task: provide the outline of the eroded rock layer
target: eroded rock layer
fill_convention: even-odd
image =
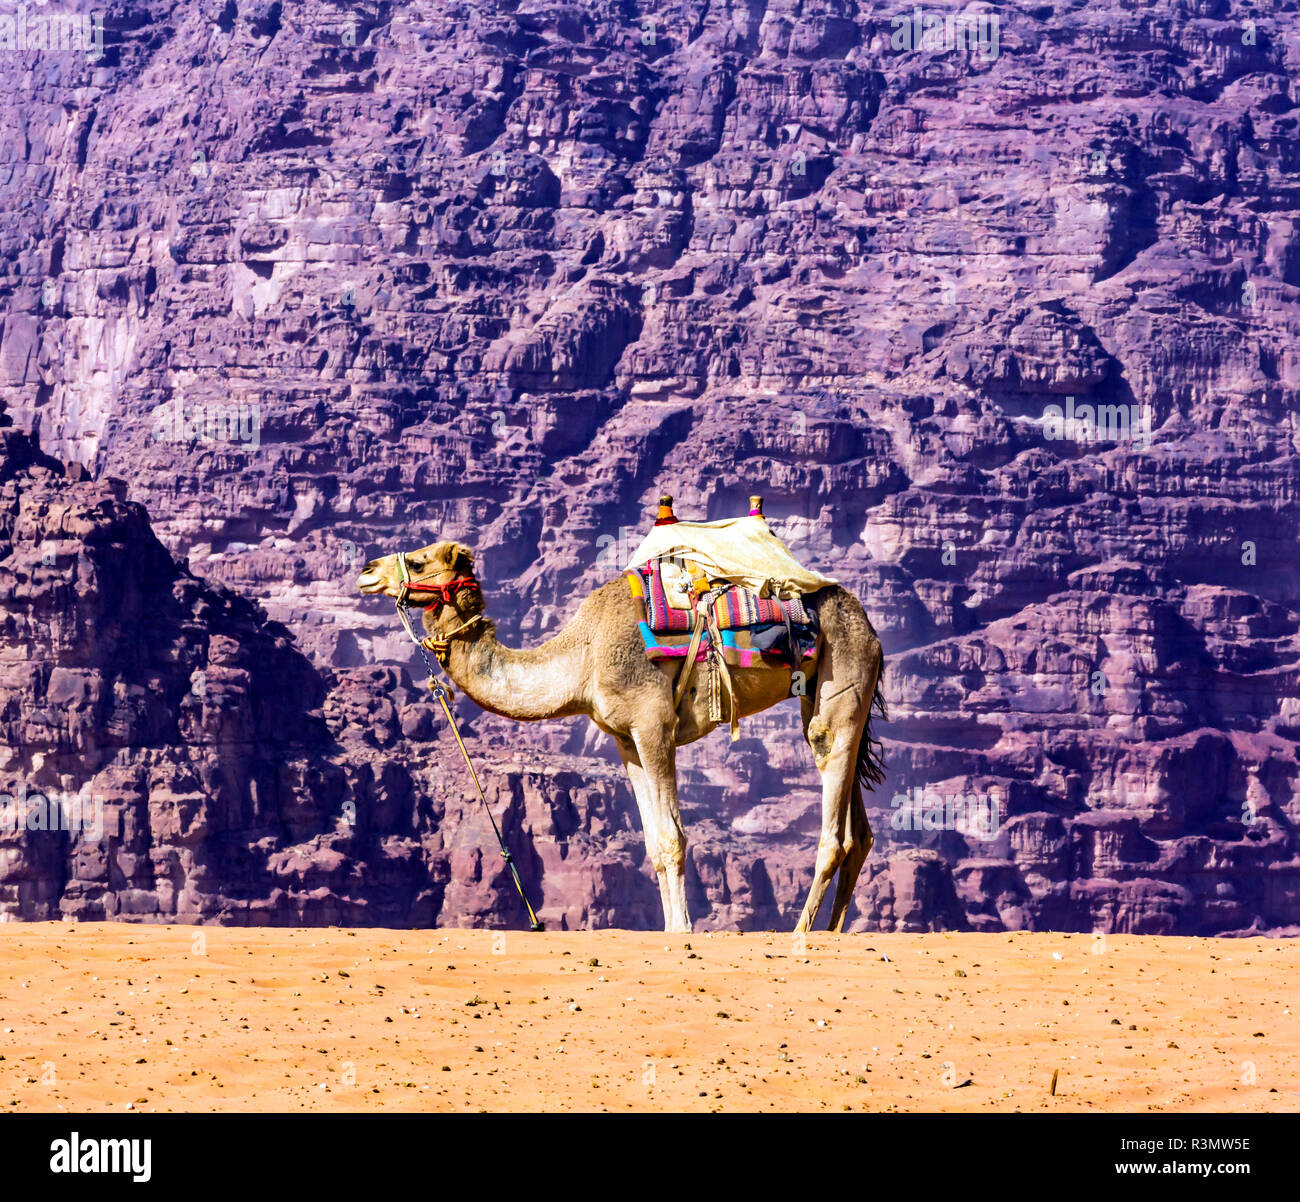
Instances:
[[[1300,205],[1298,7],[1205,0],[1017,6],[808,2],[258,4],[154,1],[105,8],[103,57],[33,48],[5,55],[0,178],[0,388],[18,427],[146,508],[163,545],[200,577],[260,603],[298,642],[246,615],[221,654],[252,673],[273,643],[310,685],[277,693],[297,783],[223,802],[258,773],[236,765],[161,787],[221,815],[177,858],[71,888],[34,869],[25,905],[132,904],[140,873],[165,871],[177,898],[232,896],[279,914],[303,907],[374,921],[490,921],[503,896],[459,784],[435,807],[396,783],[366,846],[350,844],[333,870],[314,864],[274,902],[267,869],[224,858],[283,824],[265,863],[324,833],[357,768],[328,715],[360,693],[388,774],[459,776],[415,694],[381,694],[409,658],[386,606],[357,599],[350,581],[368,556],[449,536],[473,543],[503,635],[524,643],[553,633],[641,535],[659,491],[674,492],[682,517],[730,516],[756,491],[795,554],[860,592],[887,648],[889,782],[874,801],[878,842],[859,890],[855,926],[1235,931],[1300,929],[1299,697]],[[703,924],[761,926],[787,921],[810,877],[820,802],[792,706],[682,754],[694,908]],[[478,718],[475,747],[503,767],[516,821],[539,837],[539,874],[557,922],[653,926],[658,896],[641,863],[630,800],[596,735],[573,722],[529,729]],[[42,782],[43,695],[20,683],[10,694],[13,770]],[[183,728],[181,660],[142,731]],[[102,756],[106,717],[91,706],[61,738]],[[69,593],[18,640],[90,622]],[[138,762],[129,787],[155,823],[152,784]],[[144,756],[144,735],[128,726],[112,759]],[[70,649],[41,643],[50,669],[81,670]],[[1053,425],[1051,406],[1110,423]],[[408,718],[425,732],[418,747],[393,734]],[[992,839],[962,818],[994,812]]]

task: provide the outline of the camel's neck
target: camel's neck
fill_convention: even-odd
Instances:
[[[453,681],[484,710],[517,720],[529,721],[568,716],[586,711],[583,684],[583,649],[579,641],[569,637],[569,628],[538,648],[525,650],[507,648],[497,640],[494,626],[486,620],[450,641],[446,669]]]

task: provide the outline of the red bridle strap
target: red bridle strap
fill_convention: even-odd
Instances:
[[[413,579],[409,577],[405,554],[399,552],[397,556],[401,580],[397,601],[400,608],[410,604],[409,595],[413,592],[421,592],[431,594],[439,599],[425,606],[426,611],[432,610],[436,612],[444,604],[453,605],[456,594],[462,590],[479,591],[480,587],[477,581],[470,577],[457,577],[447,582],[439,584],[424,583],[429,577]]]
[[[480,586],[475,579],[467,577],[459,577],[443,584],[422,584],[420,579],[412,581],[408,587],[408,591],[433,593],[439,599],[423,607],[427,611],[436,611],[444,604],[453,605],[456,594],[460,591],[478,591]]]

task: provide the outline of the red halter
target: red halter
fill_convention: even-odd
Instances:
[[[439,599],[424,606],[426,611],[437,611],[444,604],[453,605],[458,591],[478,591],[480,586],[473,578],[459,577],[442,584],[423,584],[418,580],[412,581],[407,591],[427,592],[433,594]],[[411,587],[418,585],[418,589]]]
[[[429,577],[409,579],[404,553],[398,553],[399,567],[402,577],[398,603],[403,606],[409,604],[409,593],[416,592],[432,594],[436,600],[424,606],[425,610],[437,612],[443,605],[454,605],[456,594],[461,591],[481,591],[478,582],[471,577],[458,577],[441,584],[424,583]]]

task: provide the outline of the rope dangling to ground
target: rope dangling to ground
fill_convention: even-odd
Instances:
[[[436,677],[436,670],[430,661],[423,641],[417,637],[405,608],[399,600],[397,606],[398,614],[404,628],[419,650],[428,673],[428,686],[444,712],[469,771],[479,797],[487,813],[499,846],[501,855],[509,867],[512,878],[529,915],[531,931],[544,931],[544,925],[538,918],[525,892],[512,855],[506,847],[499,827],[489,805],[479,778],[470,757],[449,704],[447,690]]]

